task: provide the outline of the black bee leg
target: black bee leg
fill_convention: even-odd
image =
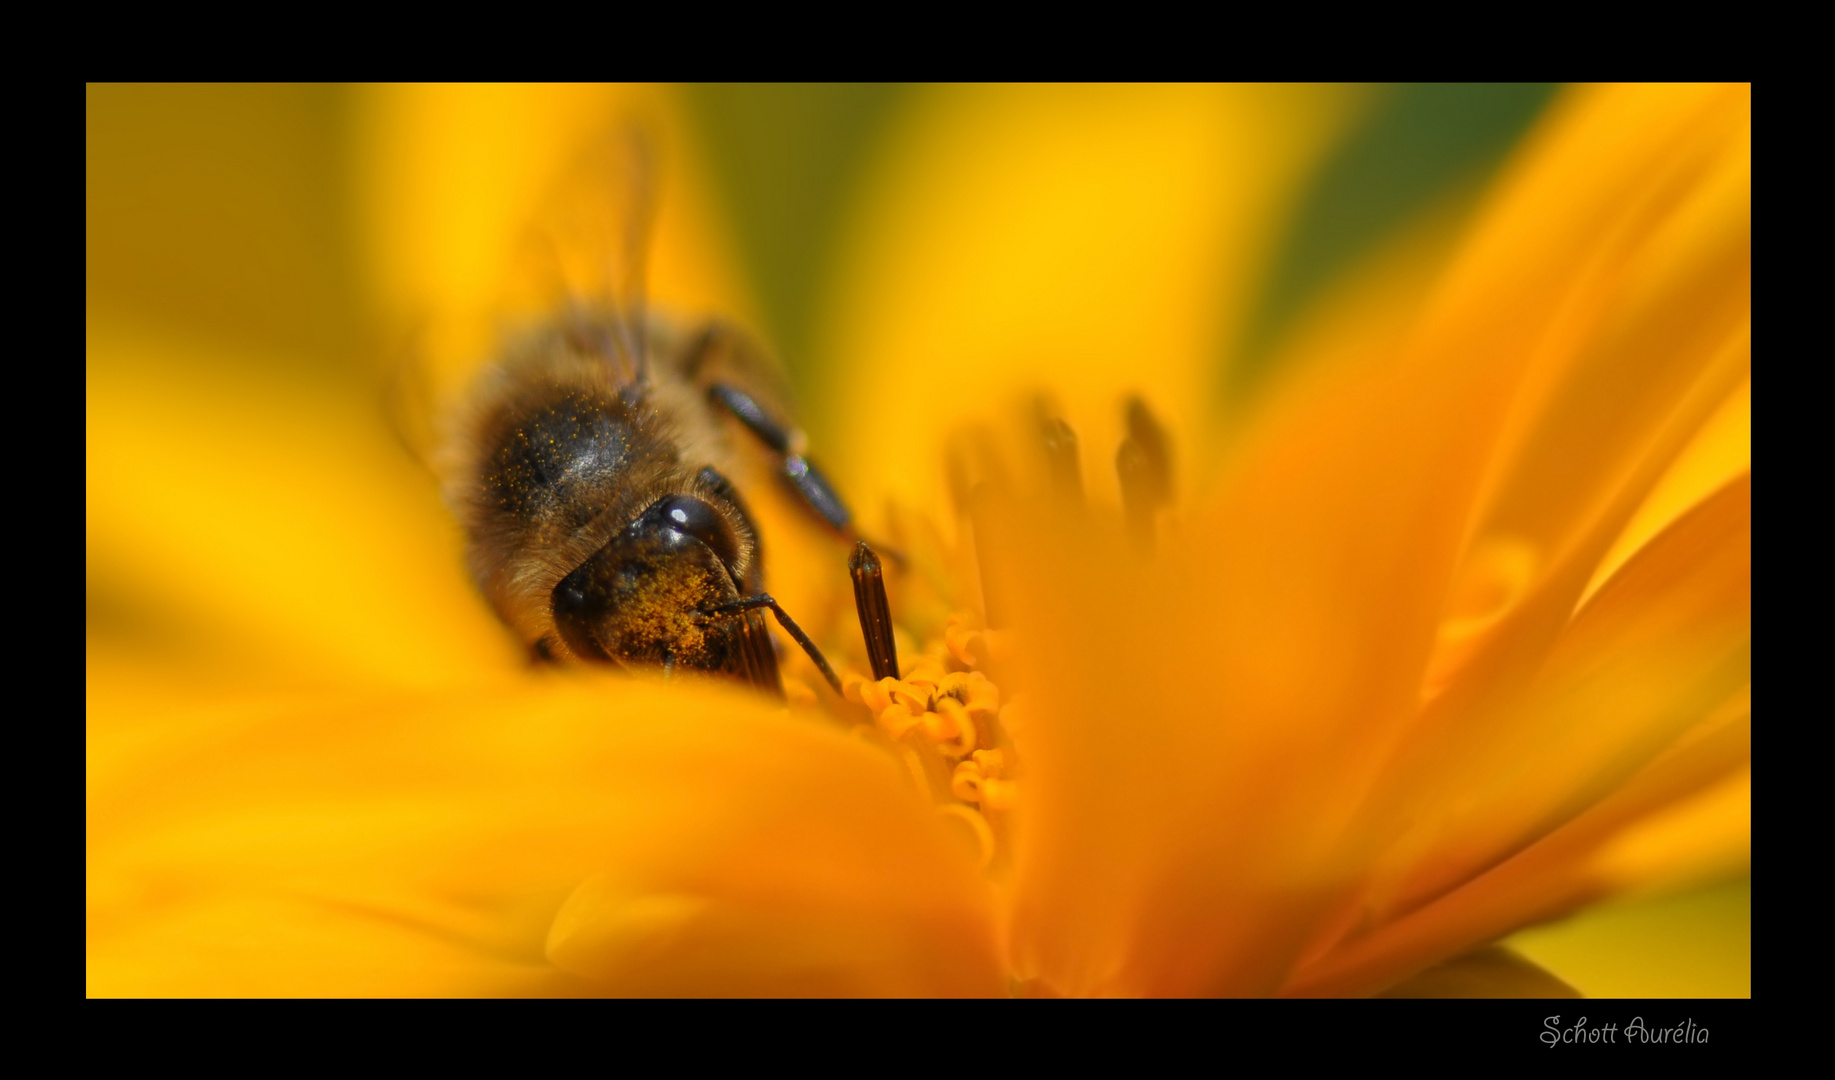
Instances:
[[[811,659],[837,694],[843,693],[840,680],[817,646],[772,597],[765,593],[716,605],[702,610],[701,615],[711,618],[723,617],[762,608],[768,608],[780,624]]]
[[[837,531],[848,532],[852,516],[831,483],[803,456],[804,440],[801,431],[787,426],[768,414],[750,395],[727,383],[713,383],[708,390],[710,400],[732,414],[762,442],[780,457],[782,474],[808,507]]]

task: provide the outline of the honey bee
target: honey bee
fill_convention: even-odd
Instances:
[[[767,591],[764,546],[745,499],[732,482],[736,437],[754,439],[804,506],[838,536],[856,541],[850,511],[826,477],[811,462],[762,349],[722,321],[689,328],[645,312],[639,275],[620,303],[571,301],[561,313],[515,337],[476,383],[444,454],[445,496],[464,527],[469,570],[492,607],[538,659],[724,676],[782,696],[778,659],[763,613],[770,611],[838,692],[840,682],[822,653]],[[896,669],[877,558],[860,542],[854,556],[856,588],[867,590],[860,610],[879,616],[868,636],[873,669]]]

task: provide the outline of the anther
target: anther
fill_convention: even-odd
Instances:
[[[853,583],[859,621],[874,679],[897,678],[899,673],[893,627],[880,560],[866,542],[859,541],[850,560],[849,568]]]
[[[1157,505],[1152,496],[1152,475],[1146,452],[1130,436],[1123,441],[1117,452],[1116,468],[1120,483],[1125,523],[1136,547],[1144,550],[1152,548]]]
[[[1173,469],[1170,440],[1164,428],[1154,416],[1142,398],[1137,396],[1129,398],[1126,408],[1128,438],[1138,446],[1142,454],[1150,484],[1149,492],[1156,506],[1171,505],[1173,489]]]
[[[1172,487],[1170,448],[1166,434],[1140,397],[1134,397],[1126,404],[1127,433],[1117,453],[1116,463],[1127,526],[1136,546],[1144,550],[1152,547],[1157,512],[1171,503]]]
[[[1073,504],[1081,502],[1083,495],[1076,433],[1064,420],[1052,414],[1041,412],[1039,419],[1041,443],[1045,451],[1053,493],[1066,502]]]

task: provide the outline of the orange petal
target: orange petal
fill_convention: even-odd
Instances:
[[[1483,718],[1469,737],[1435,748],[1434,757],[1409,763],[1414,775],[1437,774],[1439,783],[1424,781],[1412,808],[1421,822],[1405,846],[1420,852],[1411,883],[1393,901],[1404,906],[1496,861],[1601,800],[1751,677],[1750,475],[1736,481],[1668,529],[1623,567],[1575,619],[1520,702]]]
[[[1494,940],[1528,924],[1553,919],[1627,888],[1631,883],[1619,854],[1628,848],[1664,852],[1656,868],[1645,861],[1637,867],[1636,884],[1678,887],[1749,872],[1751,782],[1749,764],[1678,799],[1674,789],[1697,781],[1704,762],[1698,757],[1640,775],[1625,799],[1612,801],[1456,891],[1299,972],[1282,993],[1298,996],[1340,996],[1370,994],[1474,943]],[[1660,796],[1669,796],[1659,810],[1638,816],[1633,809]]]
[[[187,714],[161,738],[133,741],[126,719],[92,717],[92,766],[87,808],[88,986],[91,994],[932,993],[993,993],[1001,990],[986,895],[972,862],[885,755],[838,731],[796,720],[723,688],[665,687],[581,674],[460,695],[348,696]]]
[[[1401,829],[1420,819],[1419,798],[1429,786],[1485,787],[1459,748],[1488,738],[1492,714],[1511,707],[1565,626],[1584,587],[1624,524],[1690,440],[1750,368],[1750,113],[1748,88],[1615,88],[1577,93],[1518,162],[1396,365],[1412,393],[1395,406],[1424,432],[1400,432],[1398,447],[1439,439],[1441,484],[1426,489],[1423,470],[1387,447],[1372,450],[1366,488],[1397,504],[1394,520],[1341,525],[1347,537],[1366,533],[1398,548],[1390,590],[1341,589],[1339,602],[1374,597],[1390,612],[1390,675],[1423,670],[1434,698],[1420,716],[1396,697],[1372,697],[1357,731],[1347,736],[1347,760],[1364,764],[1344,790],[1371,790],[1371,801],[1355,811],[1360,832]],[[1421,600],[1450,595],[1424,669],[1410,652],[1422,644]],[[1494,592],[1503,603],[1476,620],[1461,605]],[[1410,527],[1403,507],[1431,509]],[[1510,553],[1511,574],[1499,577],[1498,553]],[[1341,558],[1345,566],[1370,561],[1373,551]],[[1425,391],[1409,380],[1429,376]]]
[[[1424,964],[1617,890],[1736,868],[1749,846],[1750,698],[1750,488],[1745,480],[1729,487],[1646,546],[1589,604],[1518,711],[1491,718],[1483,747],[1464,746],[1439,768],[1465,767],[1487,783],[1445,784],[1415,807],[1418,825],[1396,858],[1412,859],[1413,881],[1399,896],[1371,898],[1366,920],[1399,908],[1404,913],[1316,961],[1296,978],[1296,993],[1363,993]],[[1408,902],[1451,888],[1437,899],[1409,912]]]
[[[1613,172],[1611,155],[1562,217],[1537,222],[1557,239],[1576,221],[1588,221],[1599,235],[1562,251],[1547,243],[1525,248],[1504,265],[1494,236],[1482,237],[1470,262],[1455,277],[1456,286],[1476,290],[1488,276],[1548,305],[1540,326],[1486,327],[1466,345],[1493,358],[1526,363],[1490,472],[1485,506],[1470,527],[1479,541],[1506,541],[1535,553],[1535,571],[1517,603],[1435,709],[1417,738],[1437,742],[1457,714],[1516,691],[1552,643],[1616,537],[1680,452],[1750,370],[1750,102],[1749,87],[1658,92],[1636,87],[1596,92],[1576,103],[1564,134],[1577,151],[1634,124],[1643,130],[1626,141],[1646,152],[1637,173]],[[1569,156],[1550,154],[1543,169],[1525,176],[1507,222],[1553,211],[1544,201],[1577,182]]]
[[[1751,385],[1749,376],[1719,407],[1652,490],[1595,571],[1582,598],[1583,603],[1633,555],[1665,527],[1751,467]]]
[[[1013,901],[1012,956],[1017,975],[1065,994],[1261,994],[1273,992],[1342,870],[1323,868],[1316,809],[1329,774],[1317,769],[1319,724],[1305,711],[1281,713],[1256,696],[1271,682],[1253,678],[1256,640],[1220,632],[1227,579],[1212,561],[1215,537],[1170,543],[1151,566],[1136,562],[1122,537],[1094,527],[1082,534],[1025,533],[1024,558],[1008,568],[1026,689],[1027,724],[1009,726],[1024,774]]]
[[[1549,498],[1551,538],[1597,537],[1588,573],[1641,497],[1742,372],[1738,318],[1716,339],[1713,320],[1647,406],[1626,422],[1574,428],[1602,453],[1624,454],[1600,482],[1617,520],[1602,527],[1594,487],[1576,485],[1570,504],[1515,453],[1544,415],[1584,405],[1610,413],[1600,394],[1614,348],[1644,349],[1633,359],[1653,364],[1665,340],[1651,328],[1672,283],[1740,292],[1716,276],[1728,251],[1709,243],[1698,261],[1707,278],[1657,273],[1629,293],[1585,290],[1600,231],[1636,204],[1641,232],[1606,252],[1650,257],[1679,247],[1660,229],[1674,200],[1649,209],[1634,198],[1679,138],[1715,163],[1741,146],[1739,92],[1720,106],[1683,92],[1651,104],[1667,134],[1616,145],[1608,134],[1624,123],[1617,97],[1582,100],[1518,164],[1519,186],[1500,198],[1415,334],[1386,351],[1298,375],[1240,437],[1214,499],[1143,568],[1105,537],[1054,534],[1045,514],[1012,507],[1011,548],[999,562],[1014,593],[1040,721],[1018,745],[1028,770],[1013,937],[1018,974],[1066,992],[1259,993],[1277,988],[1316,932],[1338,920],[1336,894],[1353,895],[1392,811],[1364,801],[1385,782],[1404,795],[1473,782],[1461,758],[1443,755],[1395,780],[1381,766],[1419,714],[1421,683],[1459,556],[1502,471]],[[1647,760],[1677,728],[1653,719],[1611,767],[1596,759],[1599,779]],[[1642,641],[1624,661],[1643,673],[1664,660],[1687,667],[1703,657],[1671,639]],[[1736,197],[1708,169],[1702,213],[1710,239]],[[1623,319],[1574,319],[1576,299],[1632,301]],[[1651,708],[1705,711],[1710,687]],[[1558,631],[1587,577],[1564,579]],[[1533,672],[1547,643],[1507,658]],[[1713,661],[1728,621],[1710,623]],[[1579,369],[1572,399],[1552,393]],[[1704,111],[1731,121],[1698,124]]]

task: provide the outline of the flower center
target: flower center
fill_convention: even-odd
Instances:
[[[944,632],[904,665],[901,677],[843,676],[846,700],[865,708],[873,719],[873,730],[902,762],[916,787],[936,805],[938,813],[964,827],[974,842],[981,868],[991,869],[1005,849],[1009,826],[1007,816],[1018,803],[1014,752],[1001,723],[1002,694],[983,669],[998,650],[998,634],[980,627],[974,616],[958,613],[949,615]]]
[[[902,613],[889,604],[881,561],[868,544],[860,542],[849,565],[864,657],[854,653],[839,679],[846,704],[814,693],[793,676],[784,685],[793,705],[808,707],[819,703],[902,763],[914,786],[945,819],[960,826],[983,870],[998,878],[1011,867],[1013,819],[1021,801],[1022,765],[1012,734],[1023,736],[1025,706],[1010,684],[1004,693],[994,679],[1018,676],[1009,658],[1015,646],[996,580],[1006,521],[996,510],[1021,505],[1069,530],[1083,527],[1097,511],[1085,505],[1076,432],[1041,399],[1029,442],[1042,470],[1008,469],[991,440],[965,439],[966,453],[950,457],[947,474],[958,527],[954,551],[939,531],[908,519],[891,537],[914,548],[894,559],[896,577],[910,609]],[[1170,438],[1138,397],[1124,403],[1126,428],[1115,459],[1121,494],[1120,516],[1136,553],[1150,553],[1173,492]],[[1038,483],[1010,485],[1029,472]],[[900,649],[900,639],[919,645],[915,650]],[[978,595],[980,612],[964,608]]]

